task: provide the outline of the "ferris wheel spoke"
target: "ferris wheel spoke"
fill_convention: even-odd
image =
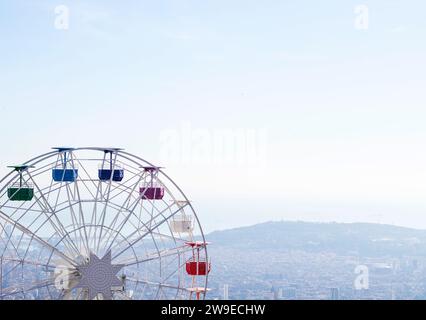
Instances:
[[[50,280],[46,280],[30,283],[27,287],[21,286],[12,286],[7,288],[3,288],[2,291],[2,295],[0,295],[1,299],[19,294],[25,294],[31,291],[39,289],[46,287],[54,286],[55,284],[55,280],[48,279]]]
[[[190,292],[189,289],[171,284],[160,282],[150,281],[136,278],[132,277],[127,277],[127,275],[125,281],[133,282],[134,283],[147,285],[152,286],[161,287],[179,290],[186,291]]]
[[[97,215],[98,197],[100,196],[101,192],[101,181],[98,182],[98,183],[95,200],[93,207],[91,218],[91,222],[90,220],[91,225],[89,228],[89,236],[88,234],[89,240],[92,238],[93,238],[93,248],[95,248],[96,244],[97,228],[92,227],[96,224],[97,220]],[[93,236],[92,234],[93,231]]]
[[[128,243],[132,237],[141,231],[141,229],[138,225],[138,227],[135,231],[122,241],[116,245],[114,247],[118,247],[124,242]],[[110,244],[106,251],[108,251],[113,248],[113,244],[114,244],[115,238],[114,239]],[[127,209],[128,213],[128,216],[126,217],[130,217],[130,215],[134,215],[134,209],[132,210]],[[140,221],[146,229],[149,230],[149,226],[143,222],[139,219],[138,218],[139,223]],[[113,222],[112,227],[115,227],[115,221],[116,219],[117,221],[119,212],[115,218]],[[159,213],[161,214],[169,209],[173,204]],[[106,243],[107,245],[109,241],[109,237]],[[140,198],[135,201],[139,202]]]
[[[150,214],[147,209],[143,206],[141,207],[142,211],[144,210],[149,214],[151,218],[149,221],[149,229],[151,229],[152,223],[156,223],[156,219],[158,218],[162,218],[168,220],[177,214],[181,211],[183,211],[183,207],[182,206],[178,206],[178,210],[171,216],[167,217],[164,215],[166,211],[168,211],[172,212],[171,208],[176,202],[171,203],[173,204],[168,205],[165,202],[166,208],[160,211],[156,206],[152,204],[153,209]],[[166,237],[171,239],[175,242],[180,239],[175,236],[170,228],[170,224],[167,224],[168,228],[170,232],[171,236],[169,236],[163,235]],[[141,219],[140,218],[140,222],[145,228],[146,226],[147,225],[143,223]],[[156,233],[153,228],[151,233],[155,234]],[[154,208],[157,213],[155,217],[154,215]],[[161,236],[161,240],[165,239],[163,238],[165,237]]]
[[[108,228],[112,228],[115,227],[116,223],[116,222],[120,216],[120,215],[124,217],[125,218],[127,214],[131,214],[131,213],[128,208],[124,208],[124,210],[122,210],[122,207],[119,207],[121,206],[110,201],[108,205],[108,207],[112,210],[118,211],[115,217]],[[137,227],[133,222],[129,220],[129,222],[134,228],[138,228]],[[135,202],[138,199],[134,199]]]
[[[96,196],[92,193],[90,189],[87,185],[85,181],[82,179],[75,182],[77,187],[76,187],[79,200],[78,202],[81,207],[81,205],[82,201],[80,196],[80,192],[78,189],[78,182],[81,181],[81,182],[85,188],[89,193],[94,200],[95,198],[95,209],[98,196],[97,192],[96,195]],[[91,229],[88,229],[88,231],[85,231],[85,236],[89,242],[91,235]],[[92,216],[90,219],[90,220],[92,224],[93,218],[93,213]],[[85,172],[87,172],[81,164],[79,165],[83,168]],[[90,247],[90,245],[88,242],[87,247]],[[97,187],[97,191],[99,188],[100,187]],[[91,180],[93,183],[93,184],[95,183]],[[87,236],[86,234],[87,232]]]
[[[82,205],[80,191],[78,181],[78,179],[74,182],[78,199],[79,209],[79,216],[81,220],[81,222],[83,226],[84,236],[84,240],[82,240],[83,243],[85,247],[87,253],[89,253],[90,252],[88,235],[87,232],[85,220]],[[71,153],[71,162],[74,169],[75,167],[75,157],[73,153]],[[81,168],[85,171],[87,172],[83,165],[81,163]]]
[[[7,241],[6,246],[7,248],[9,243],[12,245],[16,252],[16,256],[18,256],[19,258],[20,255],[17,248],[19,248],[22,240],[23,240],[24,236],[25,235],[29,236],[25,233],[23,231],[16,246],[14,243],[14,242],[11,241],[11,236],[15,228],[15,225],[14,225],[11,233],[8,237],[8,243]],[[26,227],[29,231],[32,226],[42,215],[42,210],[39,215],[30,223],[28,223],[30,224]],[[45,220],[39,227],[39,228],[34,231],[30,231],[34,234],[38,234],[37,233],[47,222],[47,220]],[[26,255],[30,246],[29,244],[24,255]],[[23,217],[21,216],[22,217],[14,221],[20,222],[18,221]],[[30,242],[31,244],[32,240],[32,238]]]
[[[4,208],[6,209],[10,209],[14,210],[9,216],[13,219],[16,213],[17,215],[19,211],[22,210],[26,212],[42,212],[46,211],[43,209],[39,210],[33,208],[38,204],[35,202],[34,202],[28,207],[26,207],[24,206],[26,202],[21,202],[23,203],[18,206],[10,206],[5,204],[1,205],[0,204],[0,209]],[[51,190],[52,193],[58,190],[60,190],[60,187]],[[41,189],[41,192],[46,194],[45,191],[48,188],[45,188]],[[27,183],[30,181],[28,180],[23,183]]]
[[[10,241],[11,240],[11,237],[15,228],[14,226],[11,233],[8,237],[8,243],[5,245],[8,246],[9,242],[11,243],[11,244],[15,249],[18,256],[19,256],[17,247],[18,248],[19,248],[21,241],[24,235],[24,233],[22,233],[21,237],[19,240],[17,245]],[[33,205],[31,207],[26,210],[25,209],[21,209],[25,211],[14,221],[18,221],[18,222],[27,215],[30,209]],[[45,211],[41,210],[38,216],[28,225],[27,224],[27,229],[31,230],[30,229],[32,225],[44,212]],[[13,217],[13,215],[12,215],[8,217],[12,219]]]
[[[26,234],[32,239],[33,239],[41,245],[51,250],[52,254],[54,252],[72,265],[75,266],[75,262],[69,257],[61,251],[44,240],[38,236],[16,221],[11,220],[4,212],[0,210],[0,216],[9,223],[13,225],[22,232]]]
[[[156,294],[155,295],[155,299],[158,300],[159,300],[161,296],[160,295],[161,290],[161,286],[157,286]]]
[[[93,207],[91,218],[91,225],[89,228],[89,241],[93,236],[93,248],[95,248],[96,244],[96,238],[97,228],[94,228],[94,233],[92,237],[93,224],[94,225],[95,225],[97,220],[97,211],[98,199],[101,195],[101,192],[102,182],[100,179],[97,183],[97,184],[93,182],[96,188],[96,195],[94,199],[95,201]],[[103,164],[106,158],[106,153],[104,153],[102,161]],[[81,162],[78,159],[79,163]]]
[[[102,240],[102,236],[103,230],[105,226],[105,222],[106,214],[110,197],[111,188],[112,184],[113,172],[111,172],[111,176],[108,183],[106,195],[102,195],[103,198],[105,198],[105,202],[104,207],[101,214],[100,221],[100,225],[101,227],[99,233],[97,244],[95,248],[96,252],[99,253],[100,245]],[[116,161],[117,157],[117,153],[116,152],[114,159],[114,168]]]
[[[163,281],[167,281],[168,280],[173,276],[186,265],[186,261],[183,261],[177,268],[167,276],[163,278]]]
[[[2,274],[2,278],[6,277],[20,267],[21,267],[22,264],[20,263],[15,262],[15,263],[10,269],[5,272],[1,272],[4,274]],[[3,258],[2,260],[4,260]]]
[[[133,194],[134,194],[134,185],[132,182],[132,187],[128,187],[127,188],[126,183],[130,183],[134,179],[139,177],[139,181],[136,182],[136,184],[140,183],[140,181],[144,178],[140,176],[140,173],[134,173],[134,174],[124,182],[117,185],[116,187],[112,188],[109,196],[109,200],[111,201],[120,196],[124,193]],[[115,194],[111,195],[111,194],[116,191],[117,191]]]
[[[121,247],[124,243],[128,246],[124,250],[123,252],[134,246],[137,242],[141,241],[146,237],[144,236],[150,235],[152,238],[152,240],[158,255],[160,255],[160,251],[154,237],[156,235],[160,235],[161,238],[161,233],[154,232],[154,231],[149,229],[149,228],[145,223],[144,225],[145,229],[138,228],[133,234],[128,236],[121,241],[117,243],[113,246],[112,242],[107,250],[113,250],[115,249],[120,250]],[[133,235],[139,235],[139,236],[138,240],[134,243],[133,244],[132,239]],[[145,230],[147,231],[142,231]]]
[[[127,212],[129,212],[128,216],[125,219],[118,231],[115,235],[112,241],[110,242],[110,240],[111,235],[110,234],[105,242],[105,247],[109,242],[111,243],[108,247],[105,252],[109,251],[109,250],[116,239],[118,234],[121,232],[123,226],[124,226],[125,222],[127,222],[131,215],[131,214],[138,204],[139,200],[139,198],[135,199],[133,203],[131,205],[130,203],[131,197],[135,190],[141,182],[142,176],[140,176],[138,180],[133,186],[132,191],[128,193],[128,195],[123,203],[118,210],[117,214],[116,214],[112,220],[111,225],[110,223],[109,228],[115,227],[116,222],[123,211],[123,209]],[[104,216],[101,224],[102,226],[101,231],[104,226],[104,222],[105,216]],[[101,239],[99,236],[98,248],[99,250]],[[132,210],[129,210],[130,206],[132,206]],[[126,205],[127,202],[127,207]]]
[[[73,253],[79,255],[79,250],[76,243],[79,241],[74,241],[69,233],[69,232],[66,231],[66,227],[64,225],[63,228],[68,236],[64,245],[67,246],[68,250],[73,251],[75,252]],[[62,188],[59,188],[56,197],[55,203],[53,208],[54,208],[57,217],[62,210],[57,208],[63,204],[59,202],[60,197],[62,189]],[[69,196],[68,198],[67,196],[68,202],[63,202],[68,204],[69,205],[65,207],[70,209],[70,211],[73,211],[72,205],[69,200]],[[69,245],[70,243],[71,247],[70,249]]]
[[[14,230],[15,230],[15,226],[14,225],[11,233],[10,231],[10,235],[7,235],[7,243],[5,242],[4,241],[3,237],[0,237],[1,238],[3,243],[5,243],[5,248],[3,252],[3,255],[6,248],[11,249],[9,248],[9,244],[15,249],[16,255],[16,256],[20,256],[20,255],[17,248],[19,248],[22,240],[23,240],[25,233],[22,233],[16,246],[12,240],[11,242],[11,238]],[[31,230],[32,225],[43,215],[43,211],[40,211],[38,215],[31,221],[27,227],[28,230]],[[15,220],[15,221],[19,222],[22,217],[27,213],[25,211],[21,216],[21,217]],[[41,228],[47,221],[47,220],[39,227]],[[32,233],[37,233],[38,230],[34,230],[36,231]],[[5,229],[3,231],[6,233]]]
[[[179,209],[171,213],[169,216],[162,220],[153,227],[149,229],[148,230],[148,231],[144,233],[136,239],[132,241],[131,241],[130,245],[126,246],[125,248],[121,250],[113,256],[113,259],[119,256],[120,255],[132,246],[142,239],[147,235],[150,234],[151,231],[154,230],[160,226],[164,223],[169,219],[175,215],[175,214],[181,210],[181,208],[179,208]],[[130,235],[127,239],[131,237]]]
[[[78,253],[78,249],[72,239],[68,232],[66,232],[66,234],[62,236],[64,246],[70,253],[74,251],[76,253]],[[46,219],[39,225],[37,229],[30,231],[34,234],[37,234],[45,225],[45,224],[50,220]],[[32,230],[29,228],[31,228],[43,214],[43,212],[42,211],[27,227],[27,229]],[[23,239],[24,233],[23,233],[20,239],[19,244],[22,239]],[[29,249],[29,245],[28,248],[26,249]]]
[[[116,219],[117,220],[119,216],[120,209],[117,209],[118,212],[113,219],[109,226],[107,226],[105,225],[105,221],[103,220],[100,225],[101,230],[104,229],[111,230],[115,230]],[[99,251],[101,247],[101,242],[104,242],[104,247],[103,245],[104,249],[108,243],[110,238],[111,238],[111,233],[109,233],[106,239],[102,239],[101,236],[101,231],[100,234],[97,240],[97,250]],[[117,236],[119,233],[119,231],[117,231],[116,234]],[[103,250],[106,252],[109,250],[107,249],[108,250]]]
[[[128,211],[128,207],[124,208],[120,205],[116,204],[111,200],[114,200],[110,197],[105,205],[107,208],[118,211],[117,212],[117,213],[108,227],[110,229],[115,226],[116,220],[120,215],[120,210],[124,215],[123,209]],[[97,236],[96,228],[93,236],[95,245],[98,251],[100,248],[101,237],[102,233],[98,238]],[[102,229],[103,229],[107,227],[105,224],[105,217],[107,216],[103,216],[98,219],[100,220],[98,225],[96,225]],[[107,239],[104,243],[108,242],[111,236],[111,234],[109,234]],[[95,216],[94,221],[97,221],[96,214],[95,212],[94,218]],[[95,239],[99,239],[98,243]],[[95,201],[95,205],[97,204]]]
[[[76,161],[80,169],[82,169],[86,175],[90,178],[90,174],[89,173],[86,169],[82,163],[78,158],[74,157],[73,156],[72,161]],[[94,195],[91,191],[91,190],[87,185],[84,179],[80,179],[80,180],[83,184],[88,192],[89,192],[92,197],[94,197]],[[97,187],[97,186],[93,179],[88,179],[88,181],[92,183],[95,186],[93,187]]]
[[[83,247],[83,241],[84,238],[80,227],[81,223],[80,218],[77,218],[77,216],[75,212],[74,207],[77,203],[72,204],[72,192],[67,184],[66,189],[66,195],[68,202],[68,206],[70,214],[71,219],[73,224],[78,230],[79,237],[78,235],[74,235],[75,240],[74,241],[71,239],[76,249],[75,250],[78,256],[80,254]]]
[[[12,231],[10,235],[7,235],[7,233],[2,224],[0,222],[0,225],[2,229],[2,233],[0,233],[0,238],[2,241],[4,245],[4,248],[0,257],[3,257],[6,251],[8,251],[13,257],[14,255],[14,254],[9,246],[9,242],[11,245],[13,250],[15,250],[16,254],[16,256],[19,256],[19,253],[17,247],[12,243],[14,242],[10,242],[10,237],[12,236],[13,230]],[[1,235],[4,232],[7,236],[7,243]]]
[[[139,199],[136,199],[133,204],[134,204],[132,208],[133,209],[125,209],[130,213],[126,215],[124,219],[120,225],[117,229],[117,231],[110,243],[110,239],[111,235],[110,234],[105,244],[107,245],[109,242],[110,244],[106,250],[107,251],[109,251],[111,248],[112,244],[116,241],[118,234],[120,234],[123,228],[126,224],[129,219],[132,215],[135,208],[137,207]],[[116,221],[118,221],[118,217],[122,211],[121,208],[114,219],[114,223],[113,228],[115,228]]]
[[[155,260],[162,259],[168,257],[174,256],[188,252],[192,251],[193,250],[189,247],[181,246],[183,247],[178,247],[170,249],[165,249],[161,251],[154,254],[147,254],[146,256],[141,259],[131,259],[123,260],[119,262],[116,263],[122,265],[126,267],[143,264],[143,263],[150,262]]]
[[[15,262],[21,264],[26,264],[35,266],[39,266],[47,268],[55,268],[56,266],[54,265],[43,263],[39,261],[34,261],[30,260],[20,259],[14,257],[8,258],[7,256],[0,258],[4,263],[4,261],[9,262]]]
[[[5,209],[12,209],[21,210],[25,210],[25,212],[26,212],[43,213],[44,211],[45,210],[34,209],[18,208],[10,206],[9,206],[3,205],[5,206],[0,206],[0,208]]]
[[[54,266],[50,266],[36,262],[23,260],[21,259],[6,258],[2,257],[4,258],[0,258],[2,264],[2,266],[4,262],[9,262],[14,263],[14,265],[4,273],[2,270],[2,279],[0,279],[0,281],[7,276],[12,273],[20,267],[23,268],[24,265],[41,266],[46,268],[46,271],[48,267],[54,268]],[[3,282],[0,282],[0,287],[2,283]]]
[[[63,243],[64,245],[70,253],[73,252],[78,255],[80,251],[79,250],[77,246],[77,241],[74,241],[71,236],[67,231],[65,226],[61,224],[63,229],[65,233],[65,235],[61,235],[64,241]],[[58,220],[58,215],[63,209],[58,209],[59,203],[59,197],[61,194],[62,188],[59,188],[56,198],[56,200],[53,209]],[[71,212],[73,209],[71,203],[69,203],[69,204],[65,209],[70,208]],[[45,224],[43,223],[36,232]]]
[[[96,193],[95,195],[86,183],[84,179],[80,179],[76,181],[76,191],[78,195],[78,201],[80,208],[81,216],[83,221],[85,220],[81,206],[82,201],[80,196],[80,192],[78,188],[78,182],[82,181],[81,182],[94,201],[94,208],[92,214],[90,218],[90,224],[93,225],[96,220],[96,211],[99,194],[101,184],[100,180],[97,185],[93,179],[87,179],[92,183],[96,189]],[[84,229],[84,234],[86,241],[86,247],[87,253],[90,249],[90,241],[92,234],[92,228],[88,228],[86,232]],[[79,159],[75,158],[73,161],[76,161],[80,167],[89,178],[90,175]],[[95,231],[96,233],[96,228]]]
[[[55,210],[51,206],[40,189],[38,185],[29,173],[29,175],[31,180],[34,186],[40,195],[40,197],[34,196],[41,209],[46,208],[43,212],[46,216],[47,219],[56,232],[60,235],[65,239],[67,244],[72,247],[76,246],[67,232],[65,226],[61,222],[57,215]],[[53,216],[55,222],[51,220]],[[44,201],[42,203],[40,200],[40,198]],[[70,246],[68,249],[71,250]]]
[[[179,241],[184,242],[188,239],[184,239],[153,231],[152,230],[152,234],[155,236],[159,236],[159,237],[174,241],[174,242]],[[146,228],[146,226],[139,217],[138,220],[138,225],[134,224],[136,223],[134,222],[129,219],[127,223],[136,230],[142,230],[141,228],[141,224],[143,224]],[[121,214],[124,220],[129,214],[133,214],[131,213],[126,213],[122,211]],[[115,225],[116,224],[112,224],[112,226],[107,228],[109,230],[114,229]],[[108,243],[110,236],[111,238],[111,232],[106,242],[104,243]],[[88,227],[92,228],[95,226],[91,225]],[[113,206],[111,206],[112,208],[116,209],[118,209]],[[135,216],[134,212],[133,215]],[[112,203],[109,204],[112,205]],[[120,234],[122,233],[117,233]],[[112,248],[114,247],[109,247]]]

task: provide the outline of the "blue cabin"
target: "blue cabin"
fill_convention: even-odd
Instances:
[[[124,176],[124,170],[122,169],[113,169],[115,170],[109,169],[99,169],[98,172],[98,176],[101,181],[107,181],[111,180],[111,174],[112,176],[112,181],[119,182],[123,180]]]
[[[78,175],[78,169],[57,169],[57,168],[52,170],[52,176],[54,181],[59,182],[73,182],[77,179]]]
[[[102,163],[99,168],[98,172],[98,176],[100,181],[109,181],[111,180],[115,182],[119,182],[123,180],[124,176],[124,171],[120,166],[116,166],[116,159],[113,160],[113,153],[117,153],[116,152],[121,149],[113,148],[111,149],[106,149],[104,150],[105,154],[105,156]],[[109,154],[109,159],[107,159],[107,158]]]
[[[52,177],[55,182],[75,182],[78,176],[78,169],[74,168],[67,168],[67,152],[71,152],[74,148],[53,148],[57,150],[58,150],[59,153],[63,153],[62,163],[62,167],[52,169]]]

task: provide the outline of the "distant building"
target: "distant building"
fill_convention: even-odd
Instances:
[[[290,288],[285,288],[282,293],[282,298],[285,299],[290,299],[292,300],[297,298],[297,289],[294,287],[288,287]]]
[[[339,289],[337,288],[331,288],[330,290],[331,296],[331,300],[339,300]]]
[[[229,300],[229,286],[228,284],[224,284],[223,293],[223,300]]]
[[[276,300],[281,300],[283,297],[283,288],[279,287],[277,288],[273,288],[273,299]]]

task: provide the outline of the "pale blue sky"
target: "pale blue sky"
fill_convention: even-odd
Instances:
[[[4,174],[6,165],[22,161],[57,145],[86,146],[118,146],[164,166],[193,201],[207,230],[254,223],[274,219],[293,219],[323,221],[378,221],[426,228],[426,89],[426,3],[420,0],[322,1],[224,1],[220,0],[202,1],[169,0],[165,1],[50,1],[2,0],[0,4],[0,122],[1,141],[0,174]],[[265,163],[252,165],[174,163],[160,156],[163,146],[160,137],[167,130],[179,131],[184,122],[192,127],[213,133],[220,129],[267,130],[267,157]],[[55,9],[60,4],[70,8],[69,31],[54,29]],[[354,7],[365,3],[369,9],[369,30],[356,30]]]

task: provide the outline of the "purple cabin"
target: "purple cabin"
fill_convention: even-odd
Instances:
[[[160,187],[140,187],[140,193],[142,197],[142,199],[156,200],[160,200],[163,198],[164,194],[164,188]]]

